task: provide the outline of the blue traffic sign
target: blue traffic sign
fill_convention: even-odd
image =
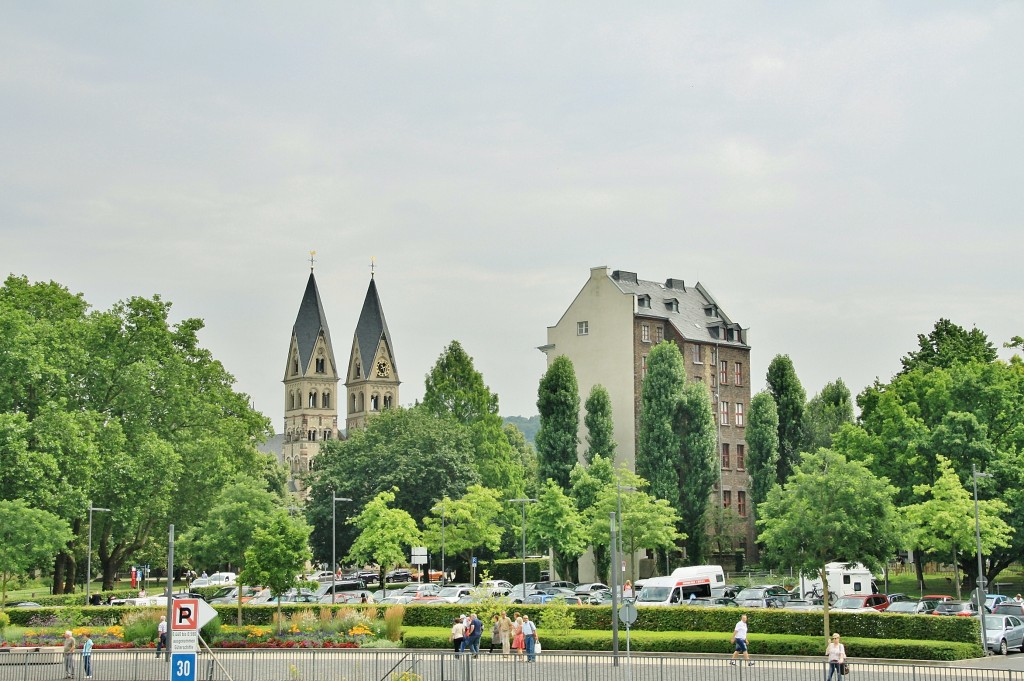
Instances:
[[[171,681],[196,681],[196,663],[197,655],[193,651],[192,653],[173,653],[171,656]]]

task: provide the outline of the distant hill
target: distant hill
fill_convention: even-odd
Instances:
[[[511,424],[517,427],[524,435],[526,441],[532,445],[535,445],[535,438],[540,426],[539,414],[528,418],[520,416],[503,417],[503,422],[507,424]]]

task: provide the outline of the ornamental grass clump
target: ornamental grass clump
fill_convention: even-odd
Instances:
[[[384,615],[385,630],[387,639],[391,641],[399,641],[401,637],[402,626],[406,610],[404,606],[400,605],[396,605],[388,608]]]

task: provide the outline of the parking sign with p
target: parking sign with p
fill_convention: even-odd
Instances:
[[[194,631],[198,629],[198,614],[199,608],[197,599],[179,599],[172,602],[172,617],[171,628],[175,631]]]

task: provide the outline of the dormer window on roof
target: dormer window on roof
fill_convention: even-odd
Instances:
[[[664,300],[664,302],[667,310],[671,312],[679,312],[679,304],[678,299],[672,298]]]
[[[637,303],[638,307],[650,309],[650,296],[645,294],[637,295]]]
[[[706,316],[710,317],[714,317],[718,316],[717,309],[715,305],[705,305],[704,309]]]

